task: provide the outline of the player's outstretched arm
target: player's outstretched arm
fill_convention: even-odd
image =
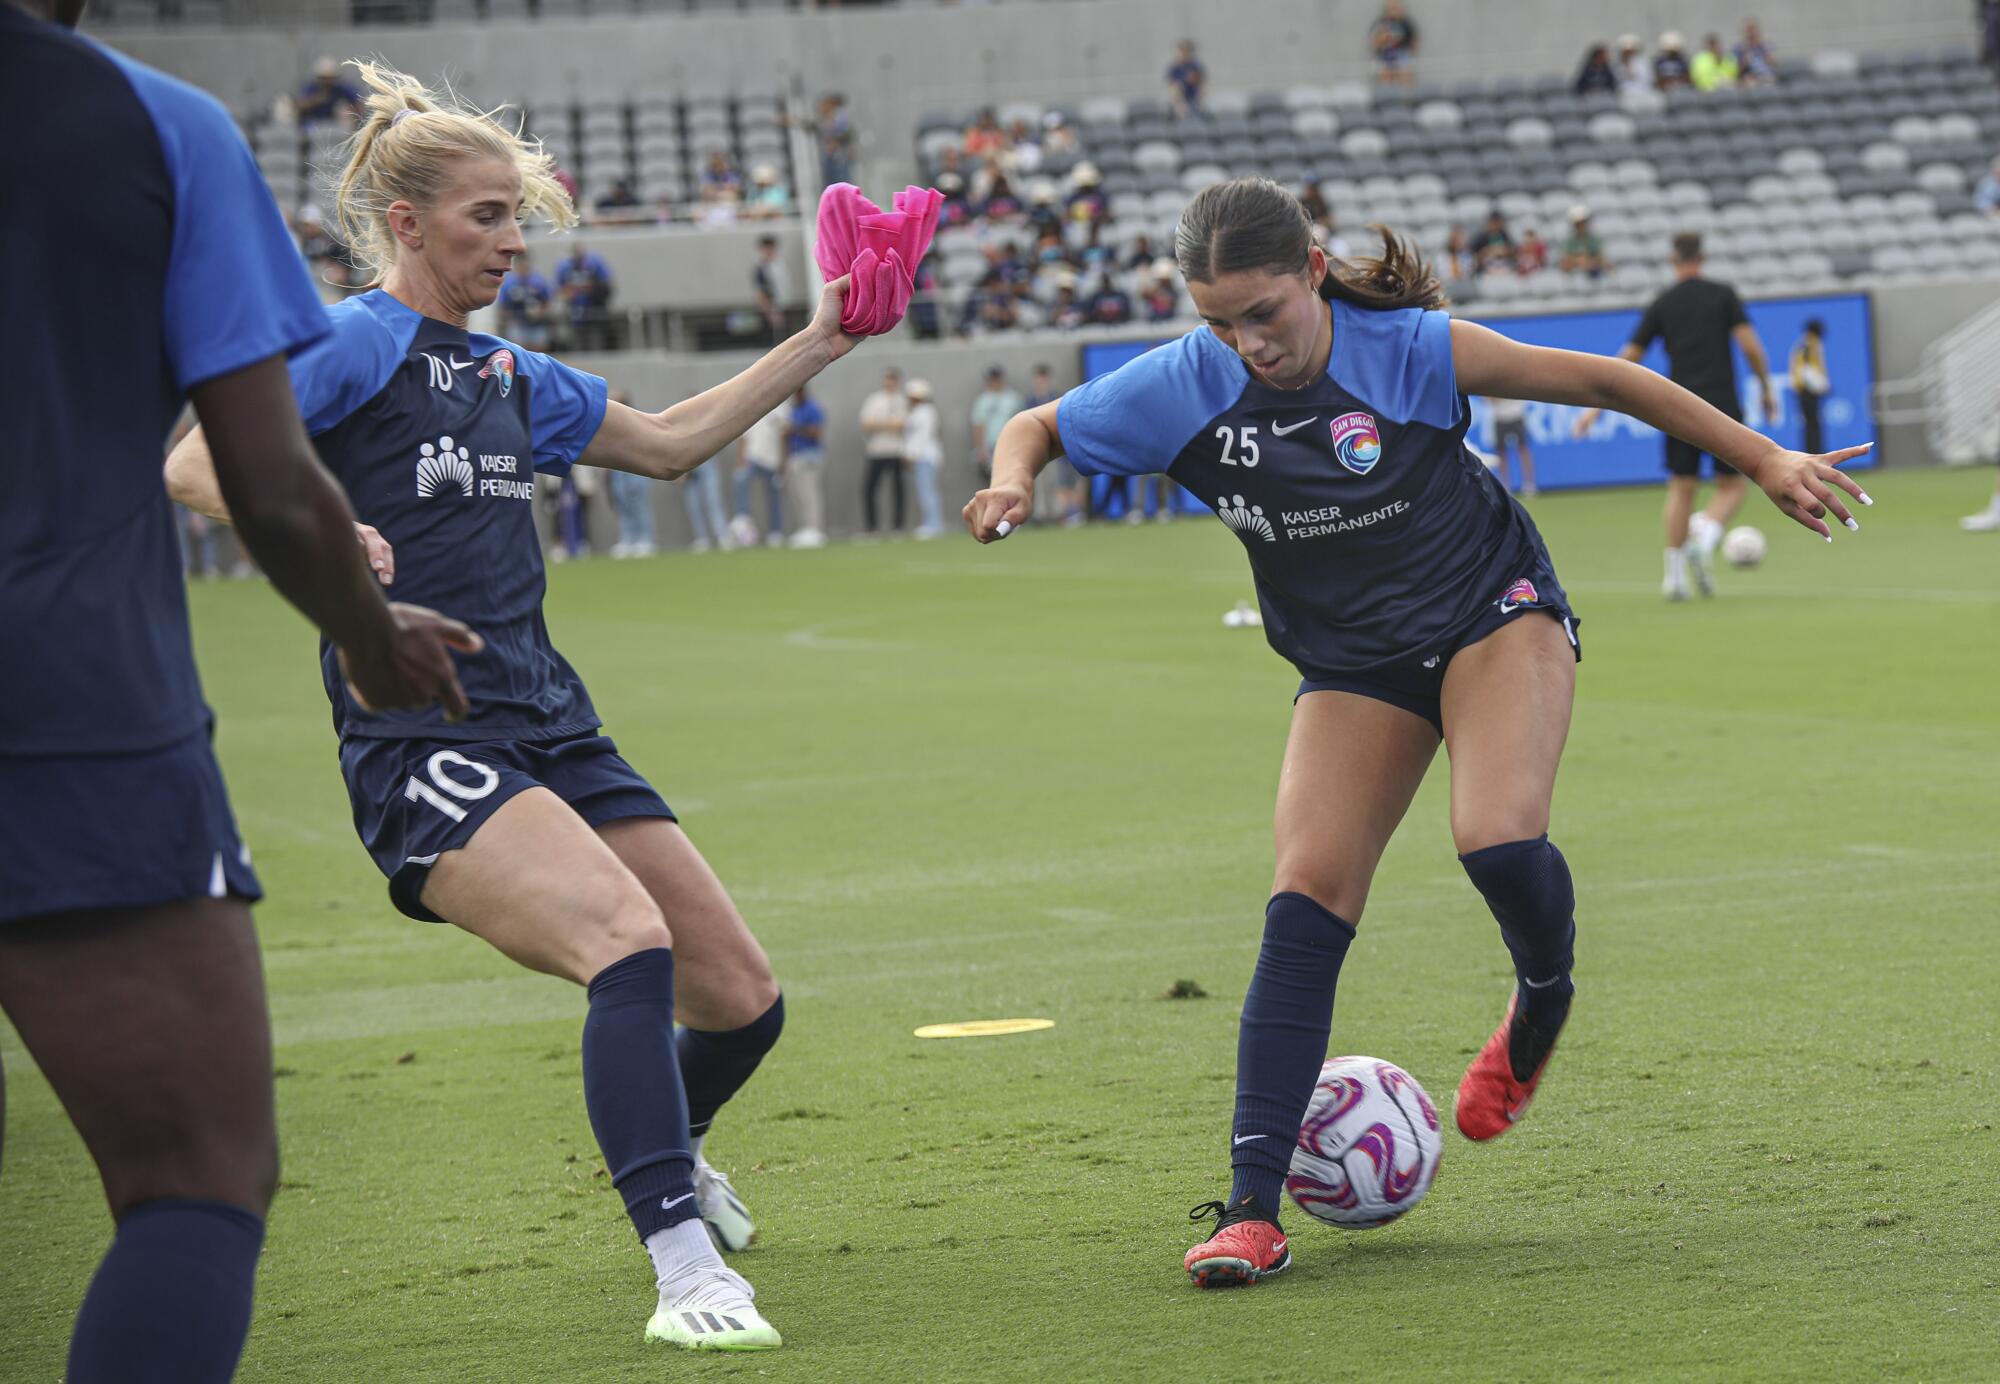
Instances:
[[[354,539],[354,517],[339,486],[319,462],[303,429],[283,356],[273,357],[195,386],[190,394],[207,437],[217,495],[248,548],[279,591],[337,645],[342,665],[358,698],[371,707],[414,708],[441,701],[452,720],[464,715],[467,704],[448,650],[478,651],[482,641],[464,625],[419,607],[387,604]]]
[[[1466,393],[1611,409],[1635,417],[1732,465],[1756,483],[1785,515],[1830,541],[1829,513],[1851,530],[1860,528],[1840,495],[1842,491],[1865,504],[1873,504],[1857,482],[1837,469],[1840,463],[1869,452],[1873,443],[1820,456],[1792,452],[1726,415],[1669,380],[1628,360],[1524,345],[1476,324],[1456,320],[1450,325],[1457,386]]]
[[[735,377],[653,415],[615,402],[609,404],[602,425],[581,457],[580,462],[664,480],[682,477],[722,450],[860,341],[839,327],[849,279],[844,276],[825,285],[812,322]]]
[[[196,426],[171,450],[164,468],[169,498],[196,512],[225,524],[233,522],[215,473],[213,457],[202,429]],[[384,587],[393,585],[395,573],[394,548],[376,528],[356,521],[354,531],[370,567]]]
[[[1058,426],[1059,399],[1015,415],[1002,427],[994,449],[990,485],[973,496],[962,511],[969,531],[978,542],[987,543],[1006,536],[1030,517],[1035,479],[1062,449]]]

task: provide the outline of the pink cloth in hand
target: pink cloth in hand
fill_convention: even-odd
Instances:
[[[943,200],[938,191],[911,186],[893,196],[891,210],[885,212],[849,183],[830,185],[820,198],[815,259],[828,281],[852,274],[840,325],[852,335],[881,335],[901,322],[915,289],[914,274],[934,236]]]

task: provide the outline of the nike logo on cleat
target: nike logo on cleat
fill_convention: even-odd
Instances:
[[[1315,415],[1288,426],[1283,426],[1273,423],[1270,430],[1274,436],[1283,437],[1304,427],[1317,420]]]

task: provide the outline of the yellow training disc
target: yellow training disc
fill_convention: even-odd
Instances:
[[[1043,1018],[1021,1018],[1015,1019],[981,1020],[925,1025],[914,1030],[914,1036],[921,1039],[962,1038],[1007,1035],[1049,1029],[1054,1026],[1054,1020]]]

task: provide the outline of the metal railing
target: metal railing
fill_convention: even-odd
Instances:
[[[1923,424],[1931,455],[1950,466],[2000,459],[2000,303],[1995,304],[1925,346],[1917,373],[1906,378],[1882,382],[1877,389],[1877,422],[1884,424]]]

